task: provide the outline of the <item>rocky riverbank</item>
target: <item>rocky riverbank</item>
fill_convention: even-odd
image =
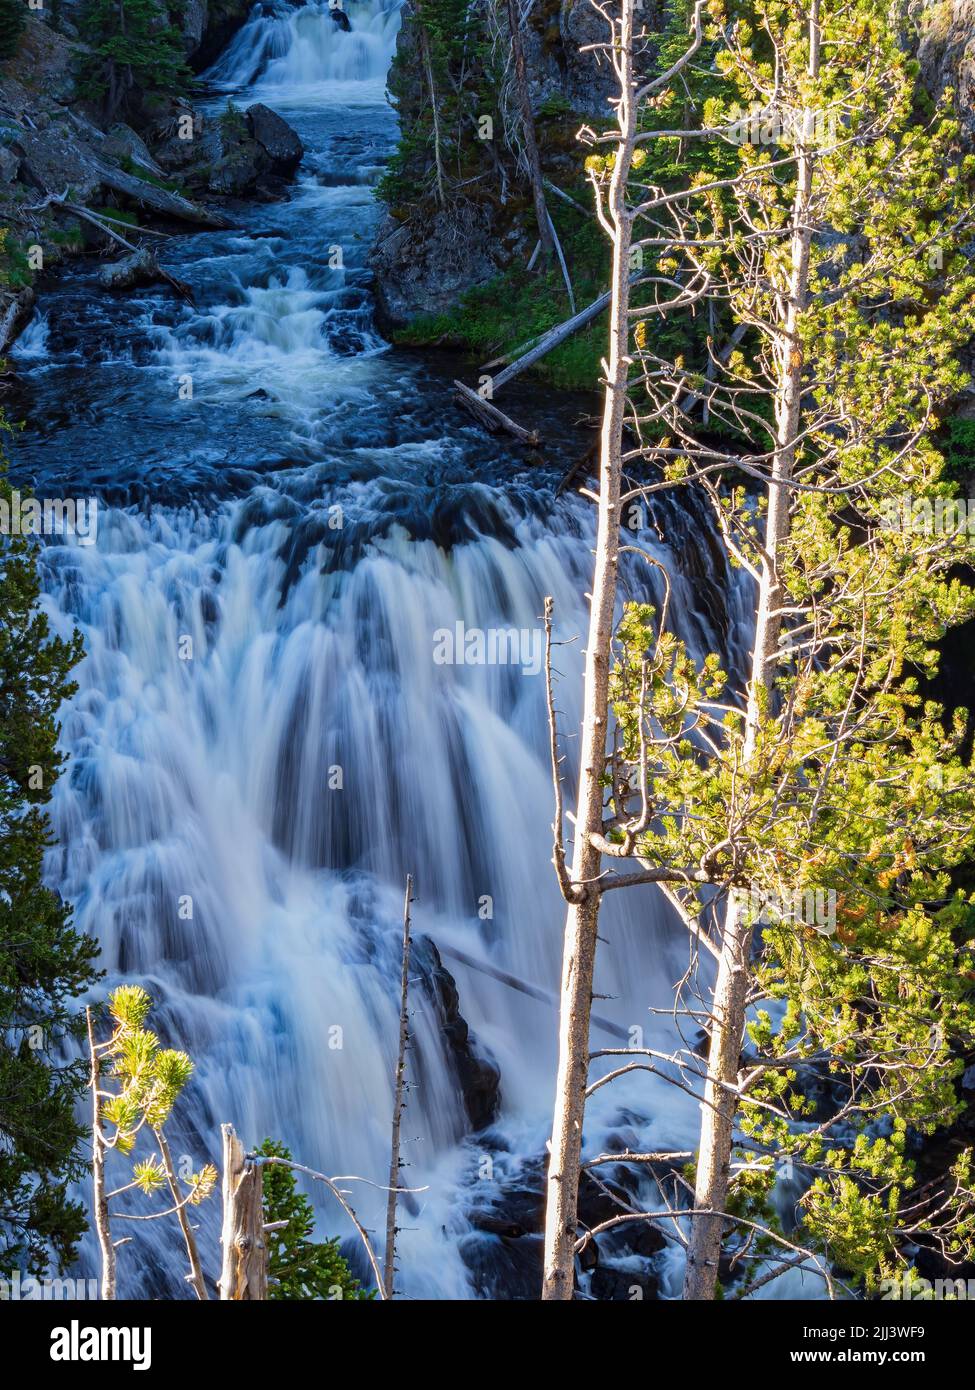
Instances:
[[[102,277],[107,288],[124,288],[153,273],[151,256],[132,252],[142,228],[229,225],[233,199],[279,197],[304,153],[298,136],[279,115],[259,103],[241,112],[230,103],[222,114],[203,113],[185,98],[140,92],[129,122],[103,122],[96,107],[78,95],[78,57],[85,52],[70,5],[55,28],[46,18],[30,13],[16,53],[0,69],[0,226],[6,229],[0,271],[0,353],[4,352],[27,322],[34,304],[36,276],[72,253],[128,257],[128,263]],[[236,0],[195,0],[181,11],[180,22],[189,62],[203,63],[245,18],[251,7]]]

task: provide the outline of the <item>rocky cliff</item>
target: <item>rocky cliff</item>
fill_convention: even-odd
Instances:
[[[230,197],[276,197],[302,157],[299,138],[281,118],[261,104],[242,112],[230,106],[222,116],[201,115],[186,98],[136,92],[129,121],[104,122],[96,106],[79,96],[77,76],[79,56],[87,52],[79,31],[80,4],[66,0],[53,24],[46,11],[30,12],[16,53],[0,67],[0,307],[0,354],[19,333],[32,312],[35,274],[53,266],[67,254],[93,251],[118,256],[144,223],[226,226],[226,213],[218,206]],[[251,0],[190,0],[176,11],[187,58],[199,67],[250,13]],[[142,255],[131,260],[132,275],[141,279],[153,270],[153,258]],[[132,282],[124,270],[103,277],[106,287],[121,288]]]
[[[428,0],[407,0],[389,87],[401,119],[401,146],[380,191],[388,210],[373,256],[378,304],[385,323],[394,330],[420,317],[446,313],[466,291],[486,284],[510,267],[529,260],[536,238],[511,61],[511,38],[504,5],[475,0],[447,33],[439,32]],[[545,175],[562,186],[580,188],[581,150],[575,135],[581,123],[601,124],[611,117],[612,74],[586,47],[602,40],[605,24],[590,0],[535,0],[527,9],[523,40],[531,103]],[[444,175],[436,186],[437,145]]]

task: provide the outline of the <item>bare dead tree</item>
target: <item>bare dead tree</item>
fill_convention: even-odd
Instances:
[[[116,1296],[116,1254],[111,1232],[105,1180],[105,1158],[107,1141],[101,1121],[100,1094],[101,1059],[95,1038],[91,1007],[86,1007],[86,1016],[90,1063],[90,1088],[92,1100],[92,1152],[93,1216],[101,1254],[102,1270],[100,1291],[102,1300],[114,1300]]]
[[[543,261],[547,264],[555,254],[554,232],[546,205],[544,182],[527,74],[522,34],[522,20],[517,0],[506,0],[515,83],[520,116],[525,157],[530,180]]]
[[[221,1239],[222,1263],[219,1285],[221,1301],[262,1301],[267,1299],[268,1257],[264,1232],[263,1187],[261,1164],[245,1152],[231,1123],[221,1126],[222,1142],[222,1182],[223,1218]]]
[[[401,1162],[401,1122],[405,1102],[406,1058],[409,1036],[409,975],[411,944],[411,906],[413,898],[413,876],[407,875],[403,918],[402,961],[398,1045],[395,1071],[390,1163],[387,1202],[383,1281],[385,1299],[393,1299],[394,1289],[397,1203]]]
[[[630,293],[630,251],[633,222],[627,191],[638,134],[640,102],[670,78],[666,74],[640,89],[634,47],[643,41],[635,25],[635,0],[623,0],[617,17],[604,8],[611,34],[604,50],[619,80],[613,167],[604,202],[597,186],[597,214],[612,246],[610,322],[600,446],[597,533],[584,678],[584,703],[572,871],[557,863],[561,889],[568,904],[562,975],[558,1073],[548,1176],[543,1299],[572,1299],[578,1191],[600,893],[599,884],[603,822],[603,783],[608,725],[610,655],[618,580],[623,431],[629,385]],[[701,40],[700,3],[695,13],[696,35],[680,64],[688,62]]]

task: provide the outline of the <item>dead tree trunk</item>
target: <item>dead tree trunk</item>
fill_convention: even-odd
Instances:
[[[555,245],[545,199],[544,184],[529,89],[517,0],[507,0],[507,9],[511,39],[516,91],[521,114],[525,152],[531,186],[543,261],[548,264],[555,252]]]
[[[631,213],[627,205],[627,187],[637,131],[633,51],[633,0],[623,0],[618,30],[621,91],[617,156],[608,192],[607,211],[613,233],[609,355],[600,446],[599,493],[596,552],[585,668],[584,705],[571,883],[572,892],[565,929],[559,1037],[559,1057],[547,1192],[543,1300],[570,1300],[573,1295],[577,1208],[583,1121],[589,1061],[589,1033],[600,895],[595,885],[601,858],[592,838],[602,833],[610,655],[618,574],[622,438],[628,379]]]
[[[411,906],[413,895],[413,877],[407,875],[403,925],[400,1019],[397,1062],[395,1072],[390,1164],[387,1203],[383,1282],[385,1299],[392,1300],[394,1291],[396,1220],[401,1144],[401,1122],[404,1105],[406,1056],[408,1041],[408,1021],[409,969],[411,945]]]
[[[102,1262],[102,1271],[100,1295],[102,1300],[116,1300],[116,1253],[111,1233],[108,1203],[105,1182],[105,1158],[106,1146],[101,1121],[99,1087],[101,1068],[94,1033],[91,1009],[86,1007],[87,1029],[90,1053],[90,1085],[92,1097],[92,1152],[93,1214]]]
[[[264,1230],[262,1170],[258,1163],[248,1159],[232,1125],[225,1124],[221,1126],[223,1157],[222,1196],[223,1200],[222,1265],[219,1287],[221,1300],[260,1301],[267,1298],[267,1253]]]
[[[747,706],[743,760],[746,774],[754,753],[763,705],[763,694],[773,690],[784,599],[780,558],[790,527],[790,493],[800,421],[803,364],[798,332],[801,316],[808,304],[811,234],[809,207],[812,191],[814,112],[807,108],[797,163],[797,183],[793,206],[789,277],[781,328],[777,335],[776,450],[769,482],[765,541]],[[749,962],[753,930],[733,894],[727,905],[718,972],[712,1006],[712,1022],[695,1187],[695,1214],[692,1218],[683,1293],[685,1302],[714,1299],[724,1226],[735,1119],[738,1107],[736,1091],[745,1023]],[[809,77],[815,81],[819,72],[818,0],[813,0],[810,22]]]
[[[446,201],[439,105],[427,31],[421,20],[419,26],[420,47],[429,90],[431,106],[436,178],[437,199],[440,206],[444,208]]]

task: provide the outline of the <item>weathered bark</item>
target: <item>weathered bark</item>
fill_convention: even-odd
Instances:
[[[608,369],[601,434],[597,539],[585,668],[584,705],[571,881],[575,899],[569,903],[564,939],[558,1067],[548,1179],[545,1236],[543,1300],[569,1300],[573,1295],[578,1192],[584,1111],[589,1059],[589,1033],[600,896],[595,886],[600,867],[600,853],[592,839],[602,833],[610,655],[618,577],[622,436],[628,377],[631,215],[627,205],[627,190],[637,125],[632,45],[634,0],[623,0],[619,27],[621,91],[619,114],[620,139],[607,199],[607,214],[614,229]]]
[[[811,235],[809,209],[812,190],[814,113],[807,109],[797,163],[797,183],[793,207],[789,284],[777,345],[776,450],[769,484],[764,557],[759,591],[743,753],[746,776],[755,748],[764,692],[771,694],[782,624],[783,588],[780,561],[790,524],[790,489],[800,422],[803,365],[798,333],[801,317],[808,304]],[[739,1061],[744,1032],[752,930],[733,894],[727,904],[720,959],[712,1006],[712,1021],[695,1188],[695,1214],[692,1218],[683,1294],[688,1302],[714,1299],[727,1201],[733,1133],[738,1104]],[[811,7],[809,75],[815,80],[819,70],[818,0]]]
[[[523,427],[502,412],[489,401],[458,380],[454,380],[458,403],[466,410],[485,428],[491,433],[496,433],[500,430],[510,435],[521,443],[531,447],[537,447],[540,442],[537,433]]]
[[[516,91],[521,114],[524,143],[543,260],[549,262],[555,251],[555,246],[544,193],[544,182],[531,103],[518,9],[517,0],[507,0],[507,9],[511,39]]]
[[[102,1270],[100,1295],[102,1300],[116,1300],[116,1253],[111,1234],[109,1212],[105,1182],[105,1141],[101,1122],[99,1088],[101,1069],[95,1038],[91,1009],[86,1007],[87,1029],[90,1053],[90,1086],[92,1097],[92,1150],[93,1216],[101,1254]]]
[[[408,1015],[409,969],[411,941],[411,907],[413,892],[413,877],[407,875],[403,927],[400,1019],[397,1060],[394,1082],[394,1097],[386,1222],[386,1237],[384,1255],[383,1286],[386,1300],[392,1299],[394,1291],[396,1216],[399,1182],[401,1121],[404,1104],[406,1055],[408,1039]]]
[[[160,1147],[160,1152],[170,1191],[175,1203],[177,1215],[183,1236],[191,1271],[190,1281],[198,1297],[202,1302],[209,1299],[194,1233],[186,1210],[185,1195],[180,1190],[167,1139],[161,1128],[154,1128],[154,1134]]]
[[[222,1266],[219,1284],[221,1301],[259,1301],[267,1298],[267,1250],[264,1236],[262,1171],[260,1164],[248,1159],[232,1125],[221,1125],[223,1152],[222,1195],[223,1199],[222,1250]]]

